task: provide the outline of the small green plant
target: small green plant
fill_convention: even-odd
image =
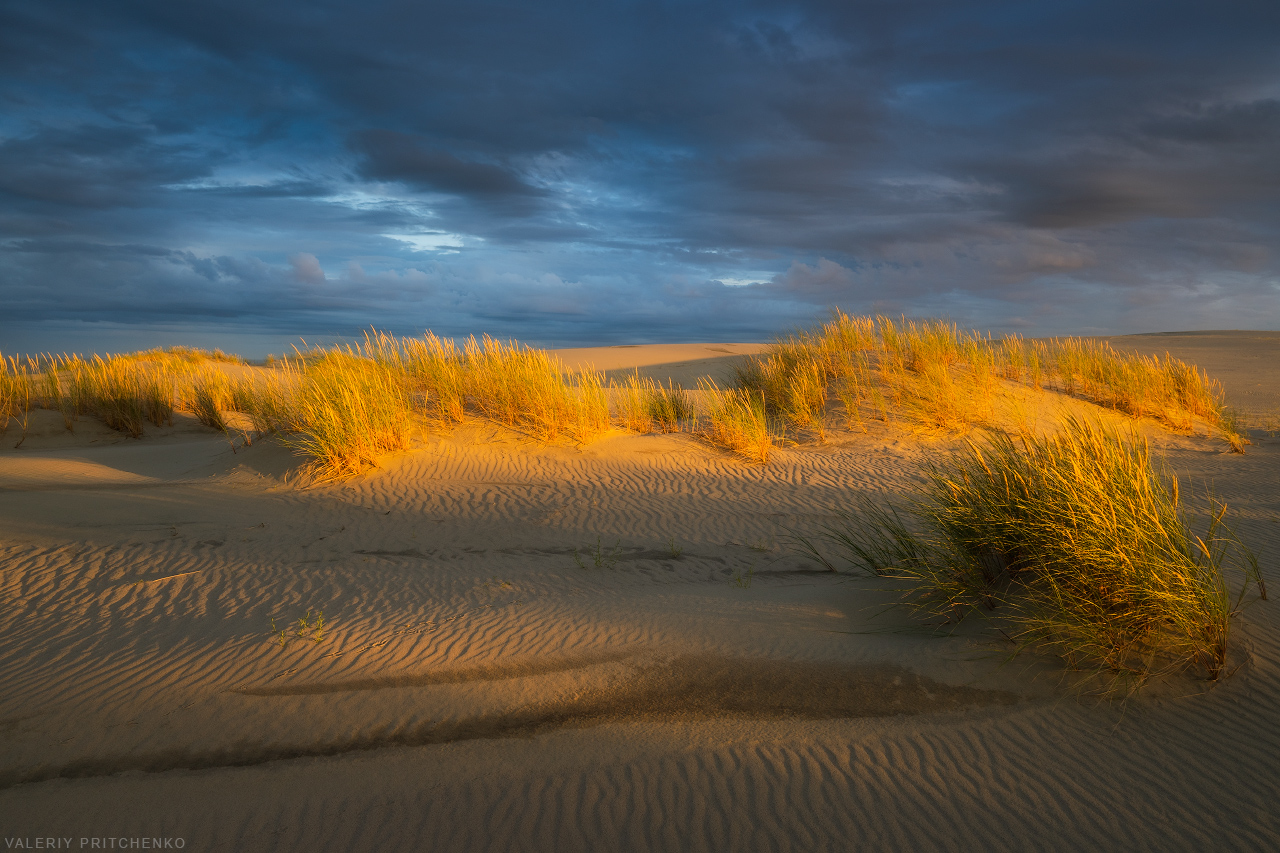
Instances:
[[[1219,428],[1223,438],[1227,441],[1232,453],[1245,453],[1244,447],[1251,444],[1247,436],[1247,424],[1243,415],[1237,410],[1229,408],[1222,408],[1219,420]]]
[[[323,642],[326,638],[325,634],[327,627],[323,611],[316,611],[314,617],[310,607],[306,614],[284,628],[278,627],[275,618],[271,617],[271,633],[274,641],[279,643],[282,648],[286,647],[292,639],[305,640],[315,643]]]
[[[669,538],[668,547],[669,552],[672,559],[679,559],[682,555],[684,550],[682,546],[678,546],[673,536]]]
[[[606,569],[611,568],[620,560],[621,550],[619,539],[611,549],[606,549],[602,543],[602,538],[598,535],[596,547],[587,551],[586,557],[590,559],[593,566],[598,569]],[[588,567],[582,552],[575,548],[574,553],[574,560],[578,567],[584,569]]]
[[[744,573],[740,566],[733,571],[729,581],[730,585],[736,588],[745,589],[751,588],[754,576],[755,564],[754,561]]]
[[[1265,416],[1261,424],[1261,428],[1266,432],[1269,437],[1274,438],[1280,435],[1280,409],[1272,410],[1269,414]]]

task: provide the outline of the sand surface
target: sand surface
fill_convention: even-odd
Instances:
[[[1147,850],[1280,849],[1280,622],[1274,602],[1252,606],[1236,624],[1233,677],[1216,685],[1175,677],[1122,704],[1081,700],[1053,658],[1016,658],[976,621],[945,637],[923,630],[883,584],[829,571],[787,546],[787,529],[814,532],[866,489],[902,496],[917,482],[919,465],[955,440],[876,429],[779,451],[768,466],[745,464],[686,435],[611,435],[584,448],[543,446],[480,424],[423,438],[415,449],[348,483],[302,490],[291,479],[301,461],[270,440],[239,448],[188,419],[133,441],[86,420],[69,436],[53,413],[35,412],[22,448],[12,427],[0,446],[0,832],[6,839],[138,837],[181,838],[191,850]],[[1143,426],[1177,473],[1225,499],[1273,585],[1280,534],[1280,442],[1256,430],[1247,455],[1229,455],[1219,440]],[[700,374],[724,379],[750,344],[564,351],[565,360],[693,384]],[[1274,395],[1275,387],[1248,391],[1258,369],[1247,343],[1215,342],[1229,395]],[[325,617],[323,641],[272,634],[310,612]]]

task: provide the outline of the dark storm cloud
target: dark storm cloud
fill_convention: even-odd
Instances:
[[[194,179],[207,173],[208,165],[194,149],[154,143],[145,129],[134,127],[105,127],[88,125],[67,129],[41,129],[32,135],[6,139],[0,143],[0,192],[9,198],[8,203],[36,202],[68,208],[98,208],[136,205],[164,184]]]
[[[920,2],[431,4],[212,0],[198,4],[48,0],[0,7],[0,283],[12,323],[57,318],[224,320],[285,328],[387,326],[490,330],[550,341],[766,335],[838,303],[850,309],[945,314],[975,325],[1050,331],[1280,323],[1280,158],[1280,17],[1274,4]]]
[[[494,197],[533,196],[541,194],[537,189],[526,184],[508,170],[493,164],[462,160],[446,151],[432,149],[422,142],[406,134],[385,130],[373,129],[356,133],[352,140],[352,147],[364,157],[360,165],[360,175],[375,180],[402,181],[418,188],[468,196]]]

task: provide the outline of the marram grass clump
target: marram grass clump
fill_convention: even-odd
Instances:
[[[317,479],[338,479],[354,475],[371,466],[376,466],[379,455],[408,448],[412,427],[412,410],[403,373],[385,364],[363,357],[355,351],[335,348],[312,360],[302,370],[292,398],[292,410],[287,416],[295,431],[285,436],[285,443],[313,457]]]
[[[978,426],[995,424],[1001,381],[1024,385],[1038,391],[1050,388],[1124,413],[1136,419],[1151,418],[1174,430],[1190,432],[1199,424],[1220,435],[1236,453],[1250,443],[1240,414],[1227,407],[1221,385],[1197,368],[1167,354],[1160,359],[1117,351],[1104,342],[1073,338],[1029,342],[1016,335],[997,340],[948,322],[850,316],[836,309],[826,324],[779,338],[761,355],[748,358],[736,368],[735,387],[760,396],[768,413],[780,428],[821,441],[825,438],[831,399],[840,403],[846,428],[862,431],[869,417],[922,430],[962,433]]]
[[[743,389],[721,389],[711,379],[701,379],[698,385],[706,415],[705,424],[696,430],[696,434],[709,442],[724,447],[752,462],[767,463],[776,443],[776,436],[771,428],[763,395]]]
[[[1213,681],[1225,673],[1231,624],[1252,585],[1261,599],[1267,596],[1256,558],[1225,522],[1226,506],[1208,499],[1198,534],[1183,502],[1177,479],[1152,461],[1149,446],[1139,434],[1069,417],[1055,435],[993,436],[928,467],[922,495],[903,506],[884,508],[867,503],[840,529],[828,528],[827,537],[855,564],[875,574],[908,581],[907,601],[926,614],[955,621],[972,611],[988,612],[1015,644],[1055,652],[1072,665],[1110,678],[1110,686],[1139,685],[1155,674],[1191,670]]]

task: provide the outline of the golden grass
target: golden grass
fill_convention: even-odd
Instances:
[[[18,419],[25,437],[26,427],[26,415],[32,404],[35,383],[32,362],[14,357],[0,357],[0,425],[0,434],[6,433],[11,419]]]
[[[162,364],[174,370],[186,366],[196,366],[211,362],[230,364],[246,364],[244,359],[237,355],[226,353],[220,349],[208,350],[178,345],[165,348],[157,348],[120,355],[115,358],[134,361]]]
[[[656,383],[648,397],[649,413],[653,422],[653,428],[659,432],[673,432],[681,430],[685,425],[693,422],[696,417],[696,412],[692,396],[680,386],[674,384],[669,380],[666,387]]]
[[[814,330],[799,333],[777,340],[764,355],[751,358],[736,371],[736,388],[761,395],[767,412],[785,426],[821,441],[825,437],[830,399],[839,400],[847,428],[864,429],[866,415],[877,415],[887,422],[892,408],[903,422],[925,429],[963,431],[990,418],[995,390],[995,360],[988,342],[976,333],[961,332],[953,323],[896,321],[886,317],[858,318],[835,311],[831,321]]]
[[[1220,677],[1226,664],[1230,626],[1250,584],[1267,597],[1256,559],[1225,522],[1226,506],[1207,500],[1200,534],[1194,532],[1175,477],[1153,463],[1146,441],[1137,434],[1068,417],[1057,435],[993,436],[984,443],[971,443],[945,461],[926,466],[927,482],[920,497],[901,508],[865,505],[844,529],[828,529],[828,536],[852,562],[878,575],[910,581],[909,601],[926,613],[954,620],[975,609],[989,608],[1005,633],[1021,646],[1055,651],[1072,665],[1138,683],[1163,672],[1193,670],[1212,680]],[[1229,575],[1239,583],[1233,600]]]
[[[655,423],[651,402],[657,391],[657,385],[652,379],[640,376],[638,370],[634,375],[629,376],[620,384],[613,384],[610,388],[616,423],[622,428],[636,433],[648,433],[653,431]]]
[[[460,347],[429,333],[422,339],[403,339],[371,332],[359,352],[405,378],[415,395],[418,407],[442,424],[461,423],[470,412],[551,443],[565,438],[580,443],[589,442],[609,429],[611,419],[602,375],[590,369],[571,374],[551,352],[491,338],[470,338]]]
[[[385,364],[362,356],[357,350],[333,348],[299,368],[301,380],[295,387],[290,402],[289,423],[294,429],[284,436],[285,443],[311,456],[314,461],[316,478],[322,480],[351,476],[377,464],[379,455],[408,448],[412,427],[412,409],[404,374]]]
[[[688,392],[670,382],[665,387],[648,377],[640,377],[638,370],[633,375],[627,376],[621,384],[611,382],[609,388],[615,423],[622,428],[634,432],[642,433],[678,431],[695,417],[694,403]]]
[[[775,437],[769,427],[765,402],[762,394],[741,388],[721,389],[712,380],[704,379],[699,382],[701,402],[706,414],[706,421],[695,433],[713,443],[724,447],[754,462],[767,463],[775,446]]]
[[[50,357],[43,365],[43,386],[46,393],[41,405],[61,412],[68,430],[73,429],[76,416],[91,413],[112,428],[136,438],[143,434],[145,421],[157,426],[171,425],[174,409],[178,378],[165,362],[147,363],[125,356],[100,357],[96,355],[87,360],[77,356]]]
[[[521,431],[538,441],[588,443],[616,426],[635,432],[689,430],[744,457],[764,462],[781,439],[825,441],[835,403],[846,428],[865,431],[871,418],[920,430],[963,433],[978,425],[997,426],[1002,382],[1056,388],[1137,418],[1150,417],[1183,432],[1205,423],[1241,452],[1248,441],[1241,417],[1224,406],[1221,387],[1195,367],[1168,356],[1159,359],[1123,354],[1104,344],[1078,339],[1027,341],[1015,335],[996,341],[946,322],[849,316],[837,310],[826,324],[779,339],[766,352],[739,365],[733,388],[703,385],[704,413],[698,417],[688,392],[634,375],[609,385],[594,369],[570,373],[552,353],[488,337],[467,339],[461,345],[428,332],[421,338],[400,338],[371,330],[359,346],[303,350],[235,381],[221,367],[242,362],[237,356],[180,347],[107,357],[47,356],[33,360],[5,359],[0,376],[0,413],[25,425],[25,413],[35,404],[60,411],[68,430],[86,413],[133,437],[142,436],[145,423],[169,424],[176,408],[188,411],[209,427],[227,432],[229,411],[243,412],[258,434],[277,433],[314,458],[328,476],[346,476],[369,465],[379,453],[406,446],[414,425],[445,430],[475,416]]]
[[[585,443],[606,432],[610,424],[608,404],[601,375],[589,369],[570,376],[558,358],[546,351],[524,347],[513,341],[505,343],[486,336],[481,342],[471,337],[464,346],[469,398],[485,417],[508,426],[525,430],[542,441],[555,441],[565,436],[579,443]]]
[[[736,388],[761,395],[768,414],[798,434],[823,440],[831,401],[839,401],[846,428],[864,430],[868,416],[929,431],[964,432],[978,425],[994,426],[1001,381],[1019,384],[1038,391],[1048,386],[1137,418],[1151,418],[1174,430],[1191,431],[1198,421],[1219,434],[1238,453],[1249,443],[1243,418],[1225,406],[1221,385],[1195,367],[1168,355],[1156,358],[1121,353],[1105,343],[1073,338],[1029,342],[1016,334],[997,341],[947,322],[849,316],[837,310],[823,326],[780,338],[762,355],[748,359],[736,372]]]
[[[1150,417],[1176,430],[1190,430],[1194,418],[1199,418],[1218,431],[1235,452],[1243,452],[1248,442],[1244,423],[1240,415],[1226,406],[1221,385],[1199,369],[1167,354],[1162,358],[1118,352],[1107,343],[1081,339],[1054,339],[1043,345],[1044,356],[1066,393],[1078,395],[1136,418]]]

